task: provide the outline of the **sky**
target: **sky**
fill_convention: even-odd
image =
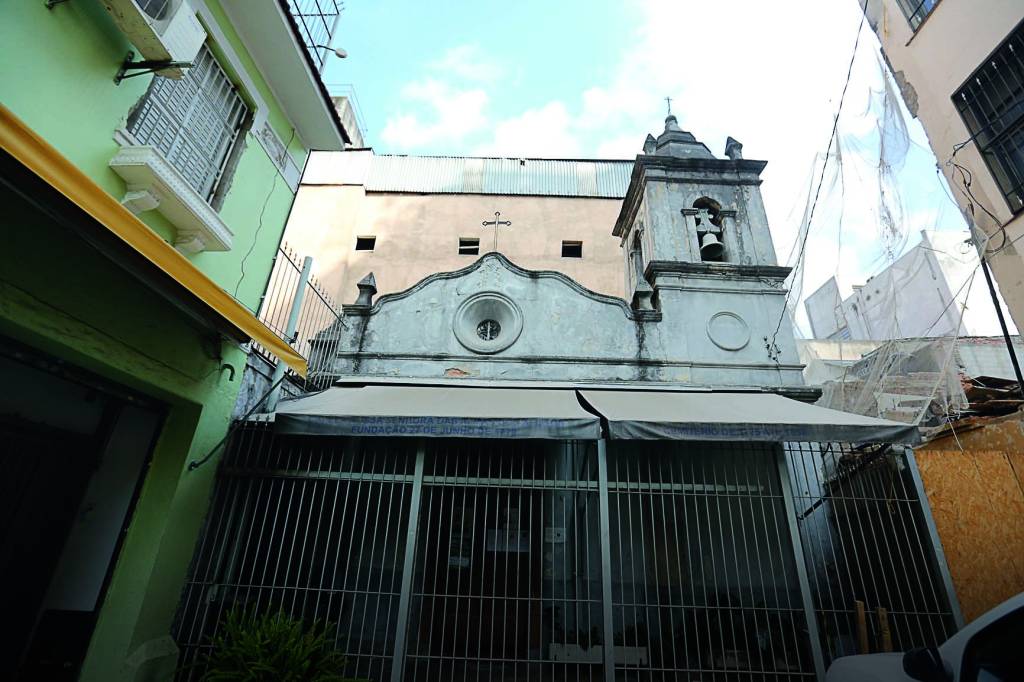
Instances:
[[[721,157],[727,135],[743,142],[745,158],[768,160],[761,187],[779,262],[794,265],[793,245],[820,176],[824,179],[806,245],[802,282],[794,286],[794,298],[811,293],[834,274],[844,295],[916,242],[921,229],[966,231],[964,222],[936,170],[936,160],[919,125],[904,109],[886,117],[885,83],[876,40],[854,0],[787,0],[771,3],[755,0],[522,0],[515,2],[452,0],[347,0],[335,43],[349,52],[346,60],[332,58],[323,76],[330,90],[353,85],[368,143],[379,153],[630,159],[640,152],[645,135],[663,130],[667,96],[681,125]],[[829,165],[820,171],[860,26],[860,39]],[[892,229],[886,230],[880,195],[890,214]],[[891,163],[880,180],[879,158]],[[796,321],[807,330],[801,305]]]

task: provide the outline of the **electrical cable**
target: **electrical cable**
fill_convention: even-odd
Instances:
[[[255,412],[278,386],[287,378],[287,374],[276,381],[264,395],[258,399],[250,409],[239,419],[233,422],[225,435],[207,454],[200,458],[190,461],[188,465],[188,471],[193,471],[209,461],[218,450],[227,442],[237,429],[239,424],[245,423],[247,419],[255,413]]]
[[[258,225],[248,250],[241,260],[240,265],[240,276],[233,291],[233,297],[237,300],[239,290],[246,273],[245,266],[247,260],[253,252],[259,242],[259,236],[263,226],[265,212],[276,189],[277,182],[281,172],[275,169],[271,187],[263,202],[259,216]],[[285,145],[285,158],[288,159],[288,150],[295,138],[296,130],[293,126],[288,142]]]
[[[839,121],[846,95],[850,82],[864,23],[866,18],[866,7],[869,0],[864,0],[852,52],[833,123],[822,167],[814,197],[810,208],[807,222],[804,229],[794,269],[800,267],[805,256],[807,243],[815,211],[833,147],[836,141]],[[766,339],[766,345],[771,355],[771,349],[776,347],[777,337],[789,306],[791,293],[794,287],[790,287],[786,293],[781,314],[770,342]]]

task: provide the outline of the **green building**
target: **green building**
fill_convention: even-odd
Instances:
[[[0,510],[0,572],[10,633],[0,645],[0,679],[163,680],[176,666],[177,651],[168,634],[208,502],[215,466],[188,466],[216,449],[228,430],[250,341],[258,342],[302,376],[306,361],[256,317],[306,157],[312,149],[341,150],[349,139],[318,76],[338,17],[335,1],[265,0],[21,0],[0,6],[0,195],[0,372],[5,390],[0,402]]]

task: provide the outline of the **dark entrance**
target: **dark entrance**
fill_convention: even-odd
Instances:
[[[140,407],[81,373],[0,340],[0,375],[4,376],[6,397],[0,398],[0,545],[0,578],[7,587],[3,602],[10,635],[0,641],[0,679],[76,680],[89,643],[110,571],[128,520],[142,471],[160,421],[160,413]]]

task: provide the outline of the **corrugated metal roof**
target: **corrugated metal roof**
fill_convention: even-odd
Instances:
[[[368,161],[351,152],[314,153],[316,173],[312,184],[332,184],[331,177],[337,178],[336,184],[364,184],[367,191],[425,193],[470,193],[477,194],[596,197],[621,199],[625,196],[633,166],[632,160],[583,160],[371,155]]]

